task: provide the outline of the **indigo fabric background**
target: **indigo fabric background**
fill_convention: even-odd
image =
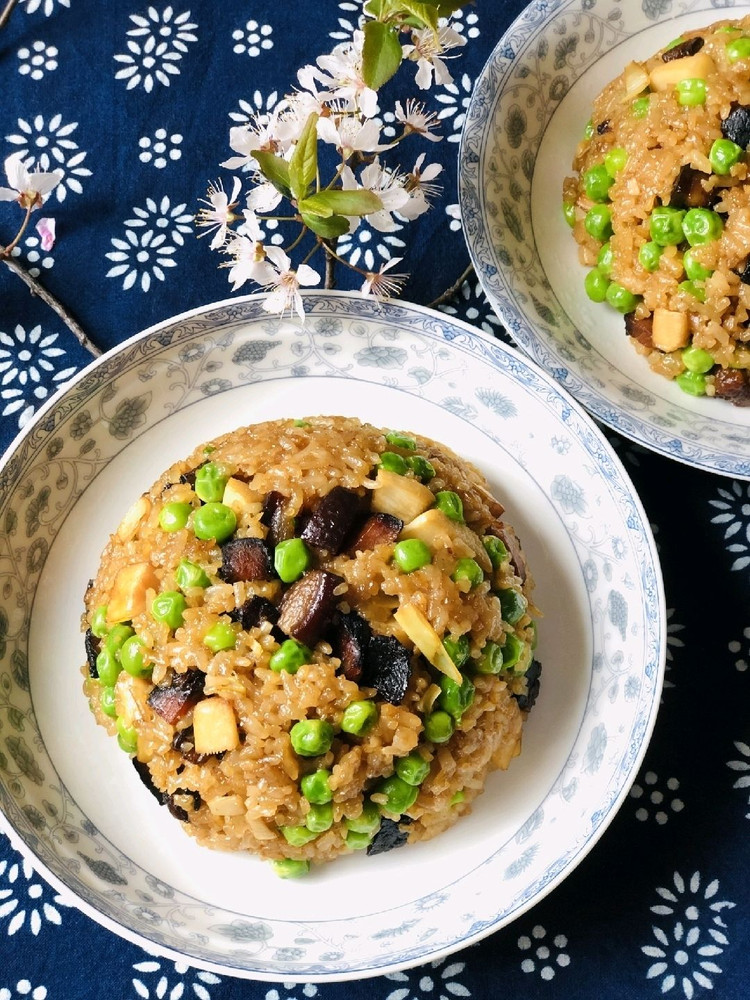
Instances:
[[[609,434],[642,497],[660,548],[669,610],[667,678],[659,720],[642,771],[612,826],[576,871],[552,894],[509,927],[442,962],[357,984],[269,984],[220,977],[150,955],[102,929],[59,897],[0,835],[0,999],[127,998],[290,1000],[369,997],[385,1000],[446,1000],[465,997],[596,998],[702,997],[744,1000],[750,988],[750,711],[750,484],[696,472],[650,454]],[[225,274],[192,223],[208,181],[224,175],[218,164],[229,156],[228,130],[293,87],[297,69],[331,47],[357,21],[358,2],[275,0],[152,0],[21,0],[0,37],[0,159],[22,150],[44,168],[62,168],[64,176],[44,212],[57,218],[57,243],[45,253],[32,226],[19,248],[21,258],[71,311],[104,351],[155,322],[230,294]],[[431,90],[428,100],[440,116],[444,142],[429,145],[428,160],[443,163],[442,195],[432,211],[402,231],[380,234],[363,224],[341,250],[368,269],[398,256],[412,276],[403,297],[427,305],[452,284],[468,264],[457,205],[456,162],[461,125],[473,82],[500,35],[524,6],[519,0],[481,0],[458,19],[468,43],[450,64],[454,83]],[[90,360],[63,323],[6,268],[0,265],[0,446],[4,449],[43,402]],[[497,336],[506,337],[472,278],[443,308]],[[0,243],[14,236],[18,209],[0,205]],[[414,96],[412,77],[407,69],[394,85]]]

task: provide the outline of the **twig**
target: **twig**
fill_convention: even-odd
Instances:
[[[101,356],[102,352],[88,337],[80,325],[62,304],[34,278],[27,271],[17,260],[11,257],[2,257],[2,262],[25,283],[33,295],[37,296],[59,316],[84,348],[95,357]]]
[[[2,30],[7,24],[13,12],[19,1],[20,0],[9,0],[0,14],[0,30]]]
[[[433,301],[429,304],[428,308],[435,308],[451,300],[460,290],[463,285],[474,272],[473,263],[469,264],[454,284],[452,285]]]
[[[335,289],[335,272],[336,258],[330,253],[326,253],[325,266],[325,276],[324,285],[325,289]],[[324,248],[327,250],[331,249],[327,244],[324,244]]]

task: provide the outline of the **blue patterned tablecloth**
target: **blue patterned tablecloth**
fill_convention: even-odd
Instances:
[[[222,977],[149,955],[70,908],[0,835],[0,1000],[114,997],[285,1000],[370,997],[385,1000],[451,1000],[464,997],[595,998],[708,997],[743,1000],[750,995],[750,712],[750,485],[705,474],[657,458],[613,434],[609,435],[639,490],[656,535],[664,570],[669,619],[666,685],[654,736],[641,772],[613,825],[576,871],[553,893],[507,928],[441,962],[357,984],[268,984]],[[71,310],[95,342],[104,350],[159,320],[228,295],[226,275],[192,225],[199,199],[229,153],[227,129],[270,105],[293,85],[297,69],[351,30],[360,7],[358,2],[209,0],[21,0],[0,37],[0,159],[20,150],[42,165],[64,170],[48,205],[57,220],[57,243],[45,252],[33,227],[19,245],[20,257]],[[431,212],[405,230],[382,234],[363,225],[341,249],[369,270],[398,255],[412,275],[403,297],[428,304],[453,283],[468,264],[457,203],[456,158],[462,121],[474,81],[498,38],[523,6],[520,0],[484,0],[458,18],[468,43],[451,66],[455,81],[430,92],[446,140],[426,151],[444,164],[442,198]],[[5,448],[42,403],[90,360],[63,323],[6,268],[0,265],[0,447]],[[444,309],[500,337],[506,337],[472,277]],[[0,204],[0,243],[10,239],[15,217]],[[655,16],[667,12],[673,0],[659,0]]]

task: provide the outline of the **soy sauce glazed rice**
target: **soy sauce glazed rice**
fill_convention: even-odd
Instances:
[[[722,398],[740,406],[750,405],[750,187],[747,152],[750,141],[750,16],[683,34],[646,62],[632,62],[598,97],[573,163],[576,174],[564,180],[564,211],[579,247],[580,260],[590,268],[584,281],[588,297],[623,312],[626,333],[637,352],[646,357],[652,370],[673,381],[687,394]]]
[[[506,769],[520,751],[522,725],[540,689],[531,577],[517,538],[480,472],[443,446],[416,434],[384,431],[347,417],[315,417],[254,425],[223,435],[171,467],[132,507],[105,548],[97,576],[85,593],[85,690],[96,720],[118,739],[145,785],[193,837],[208,847],[252,852],[272,861],[283,878],[304,874],[313,863],[364,849],[370,855],[435,836],[468,812],[492,768]]]

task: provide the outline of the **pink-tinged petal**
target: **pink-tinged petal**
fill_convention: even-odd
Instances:
[[[54,218],[43,217],[39,219],[35,227],[40,237],[41,242],[41,246],[44,251],[50,251],[54,247],[56,238],[56,222]]]

